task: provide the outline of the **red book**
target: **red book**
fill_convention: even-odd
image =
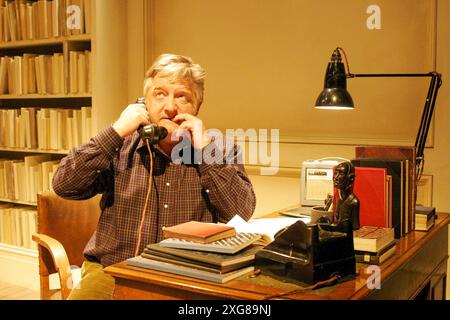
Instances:
[[[387,177],[385,168],[355,167],[355,172],[356,176],[354,186],[354,193],[360,201],[360,225],[365,226],[388,227],[387,196]]]
[[[163,235],[165,239],[170,238],[175,238],[187,240],[197,242],[203,243],[207,243],[219,240],[237,235],[234,227],[220,224],[209,223],[194,221],[187,222],[177,225],[170,227],[165,227],[163,230]]]
[[[404,210],[405,212],[401,226],[401,235],[403,235],[414,229],[414,211],[416,200],[416,178],[415,174],[416,168],[415,164],[416,162],[415,146],[357,146],[355,149],[356,158],[388,158],[404,160],[405,166],[405,184],[404,201]],[[398,236],[398,232],[396,232],[396,237]]]

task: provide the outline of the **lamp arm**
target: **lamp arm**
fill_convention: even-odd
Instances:
[[[423,110],[421,121],[415,142],[416,158],[416,167],[417,171],[416,173],[417,181],[419,180],[422,171],[424,155],[424,150],[432,118],[439,89],[442,83],[441,74],[434,71],[427,73],[394,74],[356,74],[348,73],[346,78],[367,77],[431,77],[430,83],[427,96]]]
[[[441,85],[442,84],[441,75],[435,72],[434,72],[431,80],[423,112],[420,126],[417,135],[415,144],[416,150],[416,162],[417,176],[419,181],[423,168],[424,150],[435,107],[435,104],[437,97],[438,92]]]
[[[432,76],[436,73],[435,72],[431,72],[429,73],[418,73],[398,74],[390,74],[392,73],[386,74],[356,74],[348,73],[347,76],[348,78],[365,77],[434,77]]]

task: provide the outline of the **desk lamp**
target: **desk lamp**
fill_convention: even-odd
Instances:
[[[415,166],[416,170],[416,182],[419,181],[423,171],[424,157],[424,150],[429,129],[439,88],[442,84],[441,75],[435,71],[426,73],[390,74],[354,74],[350,73],[348,62],[345,52],[342,48],[337,47],[333,53],[327,67],[324,84],[324,89],[320,94],[316,101],[315,108],[333,110],[350,110],[354,109],[354,104],[351,96],[347,90],[346,83],[346,78],[369,77],[430,77],[431,79],[422,115],[421,121],[415,142],[416,160]],[[346,73],[345,68],[341,58],[341,50],[345,58],[348,73]]]

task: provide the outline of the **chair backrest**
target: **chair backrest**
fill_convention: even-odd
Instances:
[[[53,192],[38,193],[38,213],[37,220],[38,224],[37,229],[39,234],[44,234],[58,240],[63,246],[67,254],[70,265],[74,265],[81,266],[84,260],[83,252],[86,245],[96,228],[99,218],[101,212],[99,203],[100,199],[100,195],[86,200],[69,200],[61,198]]]

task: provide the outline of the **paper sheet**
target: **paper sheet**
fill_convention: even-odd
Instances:
[[[238,215],[235,215],[226,225],[233,226],[237,232],[248,232],[262,234],[266,235],[273,241],[275,234],[280,230],[300,220],[308,224],[311,218],[289,218],[285,217],[279,218],[262,218],[252,219],[247,222]]]

